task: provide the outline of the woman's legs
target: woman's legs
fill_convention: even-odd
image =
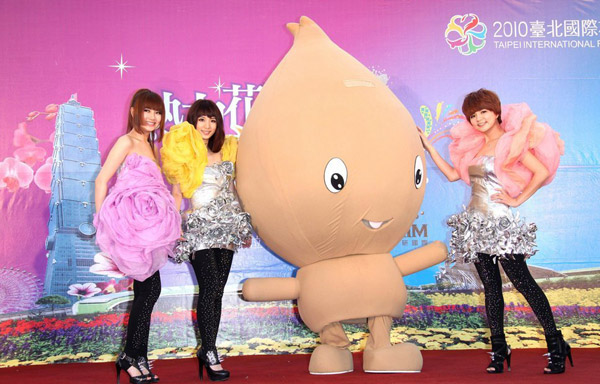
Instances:
[[[504,362],[506,359],[508,371],[510,369],[510,355],[511,351],[506,342],[503,328],[504,326],[504,301],[502,291],[502,285],[500,273],[498,265],[494,262],[494,258],[487,254],[478,254],[478,262],[474,263],[484,287],[486,312],[491,333],[492,355],[491,353],[492,360],[487,369],[488,373],[502,373],[504,369]]]
[[[202,341],[202,350],[207,351],[216,351],[216,340],[220,321],[222,301],[224,289],[231,266],[234,252],[226,249],[208,249],[196,252],[192,263],[199,287],[199,293],[197,307],[197,321]]]
[[[161,293],[161,281],[159,272],[158,271],[142,282],[135,280],[133,285],[134,295],[133,303],[131,309],[127,328],[126,341],[124,352],[127,358],[130,358],[137,363],[131,365],[127,370],[131,377],[137,377],[142,373],[138,368],[137,362],[141,358],[147,361],[148,342],[152,310]],[[156,374],[152,379],[157,380]]]
[[[151,315],[153,308],[160,295],[161,289],[161,281],[159,272],[157,272],[142,282],[134,280],[134,298],[130,313],[126,339],[125,352],[128,356],[135,358],[142,356],[147,357],[148,341],[150,327]]]
[[[480,253],[478,256],[479,261],[474,264],[484,287],[486,314],[488,319],[488,323],[492,336],[504,336],[504,301],[502,293],[502,285],[500,273],[498,265],[494,261],[492,256]]]
[[[550,305],[545,294],[533,278],[526,264],[524,255],[514,255],[514,259],[505,259],[500,261],[505,272],[515,288],[524,296],[541,324],[547,336],[556,336],[558,333]]]
[[[548,366],[544,369],[544,373],[563,373],[565,370],[565,363],[567,356],[572,364],[572,360],[570,346],[564,340],[561,332],[557,330],[552,311],[546,296],[543,291],[532,277],[526,264],[524,255],[514,255],[514,259],[502,260],[501,262],[504,270],[514,286],[525,298],[529,304],[543,328],[545,333],[549,354],[549,361]]]

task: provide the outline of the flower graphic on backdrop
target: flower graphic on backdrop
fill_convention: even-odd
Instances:
[[[97,287],[95,283],[85,283],[83,284],[73,284],[69,286],[68,294],[72,296],[77,296],[79,300],[79,298],[88,298],[93,296],[102,291]]]
[[[37,162],[41,162],[45,160],[47,151],[44,148],[36,146],[26,146],[17,149],[14,153],[15,157],[22,162],[27,164],[30,166],[34,166]]]
[[[473,54],[482,49],[485,45],[485,39],[487,31],[487,28],[485,24],[479,20],[478,16],[472,13],[462,15],[457,15],[453,16],[447,26],[445,33],[445,39],[450,48],[458,50],[463,55],[467,56]]]
[[[125,276],[125,274],[119,270],[117,266],[109,255],[103,252],[98,252],[100,253],[95,254],[94,259],[95,264],[90,267],[90,272],[97,274],[111,277],[120,278]]]
[[[102,290],[101,293],[104,294],[108,294],[126,291],[133,291],[133,279],[128,278],[126,279],[122,279],[118,281],[114,278],[107,282],[98,282],[97,287]]]
[[[52,165],[53,161],[52,157],[49,157],[41,167],[35,172],[34,181],[36,185],[47,193],[51,192],[52,169]]]
[[[5,188],[11,192],[15,192],[21,188],[28,188],[34,177],[34,173],[32,169],[29,165],[9,156],[0,163],[0,189]]]
[[[54,140],[54,131],[50,134],[48,139],[42,139],[35,136],[28,132],[28,123],[33,121],[40,116],[44,116],[45,120],[51,121],[55,119],[58,111],[58,104],[50,104],[45,107],[44,111],[33,111],[28,114],[25,121],[18,123],[16,128],[13,132],[13,144],[16,148],[13,154],[14,157],[7,157],[0,161],[0,189],[6,189],[10,192],[14,193],[21,189],[25,189],[29,187],[32,181],[41,189],[48,193],[50,192],[52,157],[47,155],[48,151],[40,145],[49,143],[52,144]],[[33,168],[39,163],[43,164],[36,170]]]
[[[450,137],[450,131],[452,127],[464,119],[463,115],[455,108],[450,104],[444,105],[444,102],[438,102],[434,110],[435,116],[429,107],[424,105],[420,106],[420,113],[423,119],[423,132],[432,144],[446,137]]]

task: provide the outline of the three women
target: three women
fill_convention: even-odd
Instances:
[[[133,384],[159,380],[151,371],[146,357],[150,314],[160,292],[159,270],[180,234],[179,215],[183,197],[190,198],[191,210],[186,213],[182,241],[176,246],[175,257],[180,261],[190,260],[199,285],[197,315],[202,344],[198,352],[200,379],[205,368],[211,380],[227,380],[230,373],[221,367],[216,348],[222,297],[235,250],[252,239],[249,215],[241,210],[232,186],[237,143],[235,137],[225,137],[222,116],[217,106],[209,100],[199,100],[191,106],[185,123],[172,127],[161,149],[164,173],[173,187],[173,199],[167,194],[158,169],[154,141],[162,137],[164,106],[159,96],[147,90],[139,90],[132,100],[127,134],[120,138],[111,151],[96,181],[96,203],[99,211],[95,221],[98,232],[97,239],[101,249],[110,255],[119,269],[134,278],[134,299],[127,331],[127,344],[117,363],[117,373],[126,368]],[[491,332],[492,360],[487,369],[489,373],[503,373],[505,359],[510,369],[511,351],[504,334],[502,286],[498,264],[502,265],[511,282],[526,298],[544,328],[549,352],[549,362],[543,373],[563,373],[567,356],[571,360],[570,348],[556,327],[548,300],[529,272],[525,260],[534,253],[535,224],[522,224],[509,208],[519,206],[554,177],[563,143],[549,127],[536,122],[535,117],[525,104],[505,106],[503,113],[496,93],[483,89],[466,96],[462,111],[469,120],[454,127],[450,153],[454,166],[445,161],[421,132],[424,147],[449,181],[464,180],[472,186],[472,198],[466,211],[450,217],[449,225],[454,228],[451,241],[452,258],[474,263],[485,289],[486,311]],[[138,215],[132,215],[130,221],[116,220],[119,215],[131,214],[132,209],[139,209],[133,201],[142,197],[144,202],[153,207],[141,216],[160,221],[159,228],[149,236],[147,223],[138,222]],[[106,197],[107,183],[120,166],[121,170],[116,185]],[[125,231],[117,226],[124,222],[136,230]]]

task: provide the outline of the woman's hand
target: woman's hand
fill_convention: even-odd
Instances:
[[[431,144],[423,131],[420,127],[416,126],[418,132],[424,148],[427,152],[431,152],[432,145]]]
[[[501,203],[511,207],[518,207],[520,204],[517,199],[512,197],[502,189],[499,188],[495,190],[499,192],[497,193],[492,195],[491,198],[494,202]]]
[[[428,152],[431,158],[448,180],[452,182],[458,180],[460,176],[455,168],[443,159],[428,139],[422,129],[416,126],[418,132],[424,149]]]

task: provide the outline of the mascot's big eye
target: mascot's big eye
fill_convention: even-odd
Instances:
[[[414,179],[415,187],[418,189],[422,186],[424,174],[423,163],[421,157],[418,155],[415,160],[414,173]]]
[[[347,181],[347,169],[344,163],[341,159],[337,158],[332,158],[327,164],[325,168],[324,177],[324,181],[327,188],[330,192],[335,193],[341,191],[344,187]]]

